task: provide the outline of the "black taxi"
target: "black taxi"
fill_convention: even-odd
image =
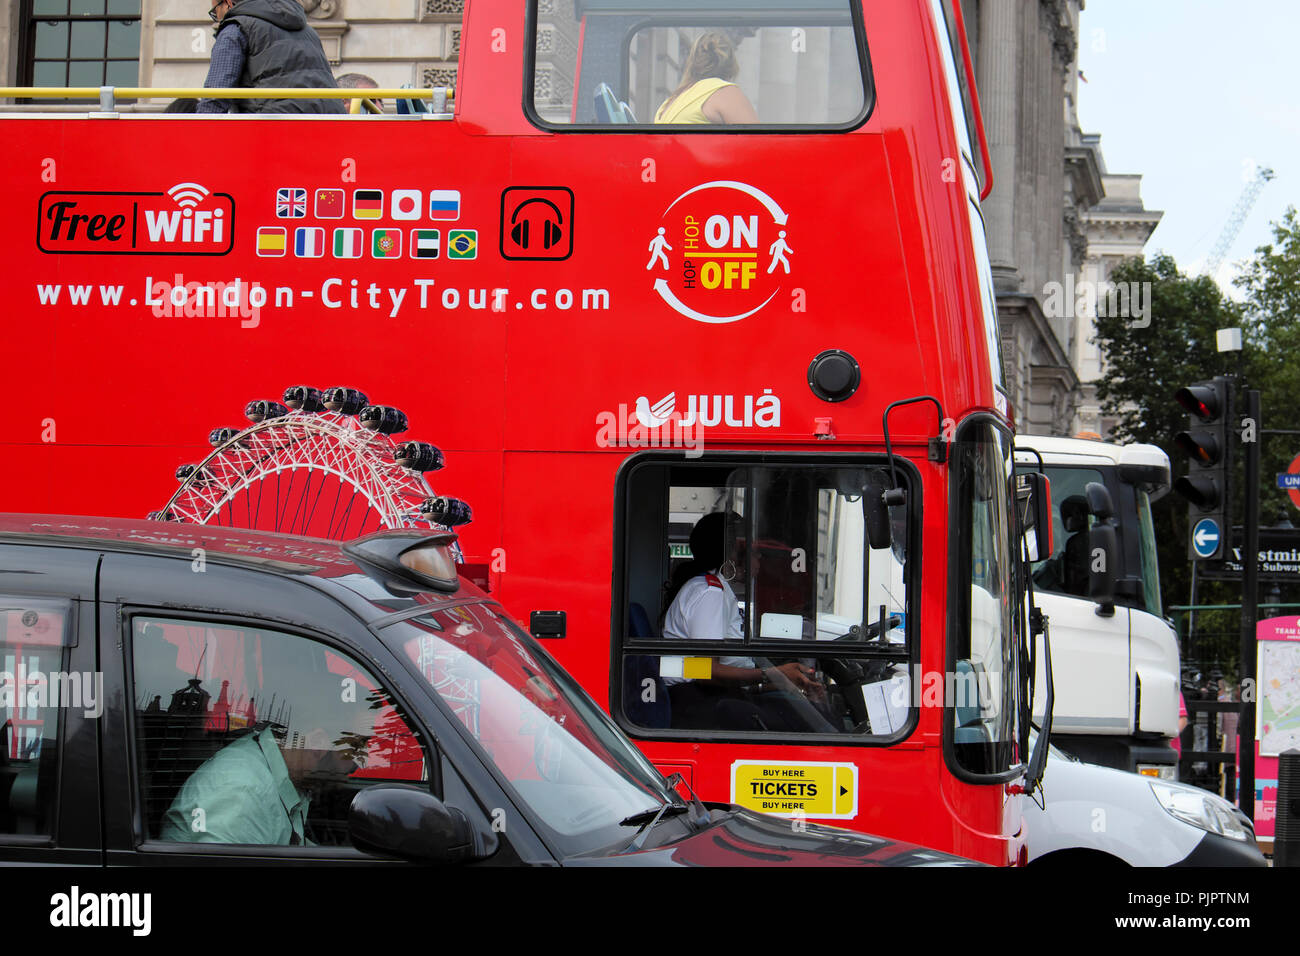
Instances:
[[[452,534],[392,530],[345,543],[214,527],[100,518],[0,515],[0,863],[98,865],[266,863],[355,864],[398,861],[450,864],[814,865],[941,865],[965,862],[933,850],[697,800],[661,776],[574,681],[493,601],[457,574]]]

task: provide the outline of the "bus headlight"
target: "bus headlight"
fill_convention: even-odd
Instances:
[[[1232,805],[1216,795],[1190,787],[1173,786],[1153,781],[1150,785],[1157,800],[1166,812],[1185,823],[1206,831],[1242,841],[1248,841],[1251,834],[1240,822]]]

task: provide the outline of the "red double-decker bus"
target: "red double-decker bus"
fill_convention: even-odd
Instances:
[[[8,221],[3,278],[9,412],[0,423],[4,510],[159,517],[348,537],[404,520],[457,525],[464,559],[666,772],[679,772],[699,795],[802,821],[829,821],[1005,865],[1024,859],[1020,805],[1027,780],[1024,600],[1011,445],[976,165],[987,167],[958,7],[937,0],[468,0],[455,93],[412,99],[409,115],[283,118],[116,113],[109,96],[93,113],[3,115]],[[674,576],[724,597],[721,630],[670,623]],[[714,512],[719,561],[691,547],[692,530]]]

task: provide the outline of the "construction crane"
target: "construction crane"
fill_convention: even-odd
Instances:
[[[1208,259],[1203,274],[1213,276],[1217,273],[1233,244],[1238,237],[1263,188],[1269,182],[1275,178],[1274,170],[1267,167],[1259,167],[1254,176],[1243,192]]]

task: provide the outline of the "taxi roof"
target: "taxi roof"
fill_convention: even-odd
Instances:
[[[288,572],[312,573],[334,568],[356,568],[355,564],[343,554],[338,542],[284,534],[213,526],[134,519],[53,515],[0,514],[0,540],[31,539],[30,543],[58,545],[91,545],[112,550],[179,552],[188,557],[194,548],[242,563],[264,567],[271,562]]]
[[[52,515],[0,514],[0,545],[12,543],[58,547],[73,547],[174,557],[191,562],[195,549],[202,549],[207,563],[289,575],[333,594],[366,619],[390,615],[398,608],[437,605],[452,600],[483,600],[485,596],[463,577],[456,593],[393,594],[342,551],[342,542],[279,533],[183,523],[133,519]]]

